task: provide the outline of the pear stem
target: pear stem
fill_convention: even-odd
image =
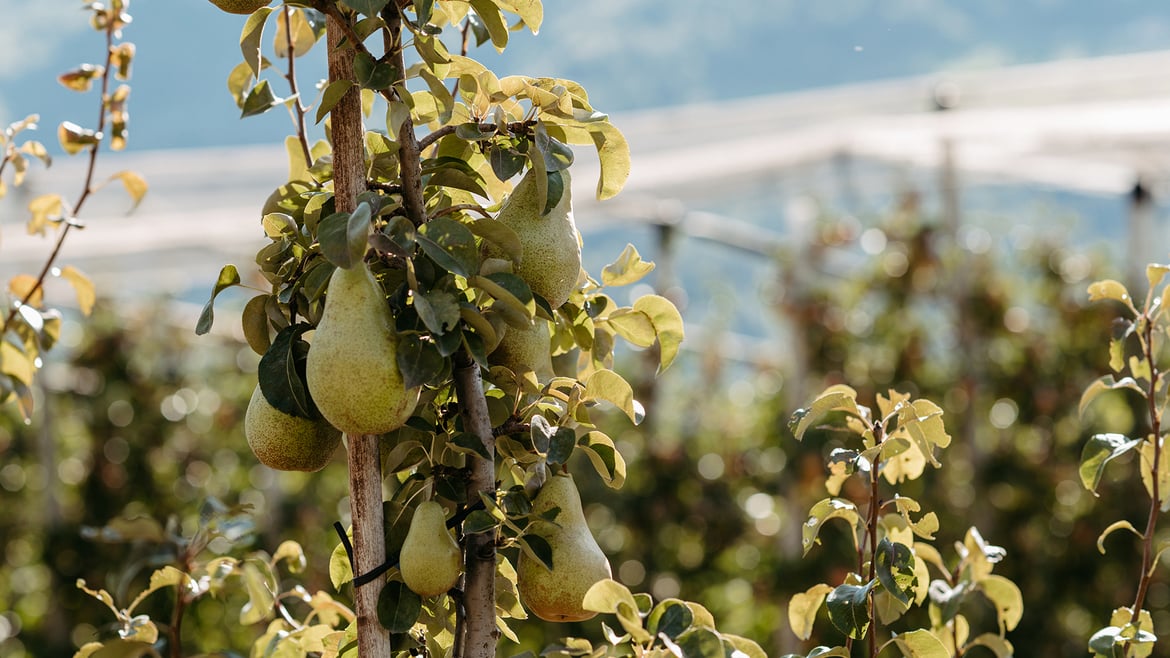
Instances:
[[[374,435],[348,436],[347,445],[353,542],[353,573],[359,575],[377,568],[386,560],[382,503],[383,499],[379,436]],[[333,150],[335,205],[337,211],[349,213],[356,209],[357,196],[365,189],[363,127],[359,91],[351,88],[331,110]],[[357,619],[359,656],[373,658],[391,655],[389,632],[377,621],[377,605],[385,578],[377,578],[354,589],[354,606]],[[354,79],[354,47],[343,47],[347,26],[343,17],[331,12],[327,19],[328,67],[330,81]]]
[[[462,602],[465,614],[460,647],[461,651],[456,653],[456,658],[494,658],[499,633],[495,620],[495,606],[496,538],[493,532],[466,535],[464,548],[465,572]],[[468,506],[479,504],[481,494],[495,496],[494,439],[479,366],[464,349],[454,355],[457,395],[464,427],[481,441],[488,457],[471,456],[471,471],[466,493]]]

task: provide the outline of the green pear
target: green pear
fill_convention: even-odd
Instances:
[[[498,344],[488,357],[491,364],[506,367],[518,374],[533,370],[540,382],[546,382],[554,376],[550,352],[551,335],[548,321],[537,318],[532,326],[525,328],[508,326]]]
[[[456,584],[462,569],[462,552],[446,526],[443,506],[434,501],[425,501],[416,508],[399,556],[399,568],[404,582],[410,590],[423,597],[431,597],[447,592]]]
[[[271,406],[258,385],[254,390],[245,414],[244,426],[246,438],[250,448],[260,462],[274,469],[288,471],[317,471],[322,469],[331,459],[341,440],[340,432],[323,419],[312,420],[289,415]]]
[[[496,219],[517,232],[523,249],[521,259],[514,272],[526,281],[533,292],[539,294],[555,309],[563,305],[576,286],[581,267],[581,252],[579,238],[572,211],[569,170],[560,171],[565,188],[561,198],[548,214],[541,215],[542,206],[538,203],[535,171],[530,169],[516,186],[501,208]],[[485,255],[489,257],[507,257],[489,242]]]
[[[398,339],[384,293],[372,274],[362,262],[349,269],[338,268],[332,275],[326,293],[324,310],[313,336],[306,363],[306,384],[322,415],[335,427],[351,436],[386,433],[402,426],[412,413],[419,397],[419,387],[407,388],[397,364]]]
[[[585,521],[580,498],[571,476],[557,475],[547,480],[533,502],[533,514],[540,514],[559,507],[554,524],[537,520],[537,533],[548,541],[552,552],[552,570],[548,569],[539,561],[522,552],[517,565],[517,585],[522,603],[537,616],[547,621],[581,621],[593,617],[597,613],[583,609],[582,603],[586,593],[596,582],[611,577],[612,573],[608,560],[594,539]]]

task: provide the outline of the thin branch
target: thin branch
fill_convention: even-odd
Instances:
[[[400,127],[398,132],[399,158],[403,205],[406,211],[407,217],[415,226],[421,226],[427,220],[423,190],[420,151],[420,147],[415,135],[415,128],[412,120],[408,115]],[[387,26],[396,45],[401,44],[402,26],[401,11],[387,12]],[[403,49],[400,46],[393,48],[392,55],[394,68],[402,74],[406,71]]]
[[[1161,420],[1157,405],[1158,382],[1161,376],[1155,359],[1156,355],[1153,342],[1155,338],[1153,329],[1154,321],[1149,312],[1150,305],[1147,300],[1141,338],[1143,354],[1150,368],[1148,388],[1146,392],[1147,404],[1154,444],[1153,462],[1151,466],[1151,501],[1145,530],[1143,534],[1142,566],[1138,589],[1133,606],[1132,624],[1139,625],[1141,611],[1149,588],[1153,579],[1152,569],[1154,557],[1154,545],[1156,528],[1161,504],[1160,477],[1160,464],[1162,451]]]
[[[307,135],[306,110],[302,102],[298,88],[295,65],[296,59],[292,34],[291,16],[294,10],[292,7],[286,6],[282,8],[282,16],[285,28],[287,53],[289,61],[286,78],[289,84],[290,92],[294,99],[293,110],[295,114],[295,120],[297,135],[305,161],[306,167],[312,166],[313,162]]]
[[[457,128],[455,125],[446,125],[425,136],[418,140],[418,147],[420,152],[425,150],[439,139],[445,136],[456,133]]]

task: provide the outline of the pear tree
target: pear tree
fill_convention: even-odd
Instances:
[[[648,294],[623,307],[611,291],[635,282],[654,268],[631,247],[596,278],[583,270],[569,172],[581,145],[596,153],[600,173],[595,195],[602,201],[619,193],[631,168],[626,140],[579,84],[567,79],[529,75],[499,76],[468,55],[472,45],[504,49],[515,30],[538,31],[544,18],[540,0],[287,0],[279,6],[249,1],[212,0],[222,10],[245,15],[240,42],[244,62],[229,74],[229,86],[244,118],[285,106],[293,119],[294,134],[286,140],[289,179],[270,193],[258,218],[256,262],[264,284],[242,309],[243,332],[260,359],[248,439],[261,462],[286,469],[320,468],[334,453],[322,423],[345,435],[352,519],[329,563],[334,584],[353,592],[353,620],[313,636],[335,655],[378,656],[423,651],[432,655],[495,656],[500,638],[518,639],[510,625],[532,613],[548,620],[577,620],[612,611],[624,625],[650,618],[648,599],[631,608],[589,530],[569,465],[577,461],[613,488],[625,482],[625,461],[597,422],[609,408],[638,423],[643,413],[628,382],[613,368],[617,338],[641,348],[657,346],[660,371],[672,365],[683,337],[682,317],[668,299]],[[295,61],[314,53],[326,57],[329,75],[312,98],[296,80]],[[232,265],[223,267],[196,331],[211,329],[216,295],[253,277]],[[307,649],[302,631],[275,619],[266,638]],[[324,125],[325,139],[312,140],[309,121]],[[647,647],[660,640],[643,630],[637,637]]]

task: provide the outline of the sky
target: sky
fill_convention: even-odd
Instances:
[[[502,74],[554,75],[579,80],[590,90],[595,107],[609,112],[774,93],[958,69],[981,68],[1053,59],[1170,48],[1170,16],[1161,0],[748,0],[716,4],[705,0],[545,0],[546,22],[538,37],[519,32],[503,57],[488,48],[472,53]],[[138,46],[131,98],[131,148],[147,149],[278,142],[291,130],[287,115],[277,111],[242,122],[226,88],[226,76],[241,59],[237,44],[244,17],[223,14],[205,0],[133,0],[130,10],[135,20],[123,36]],[[0,124],[40,112],[42,140],[52,141],[52,128],[65,118],[85,126],[95,113],[93,98],[65,90],[54,80],[58,72],[101,58],[101,37],[89,29],[81,0],[0,0]],[[308,88],[322,75],[320,50],[301,64],[302,86]]]

